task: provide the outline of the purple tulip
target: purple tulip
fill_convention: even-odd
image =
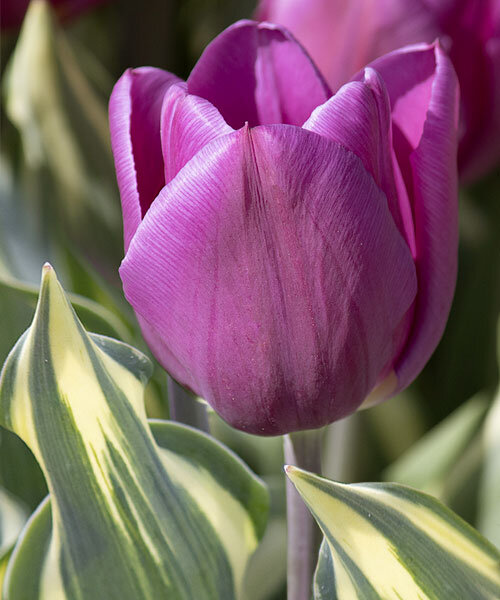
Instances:
[[[146,339],[159,361],[177,380],[207,400],[219,414],[233,426],[252,433],[270,435],[323,426],[355,411],[369,397],[385,398],[408,385],[425,364],[443,332],[454,289],[457,255],[456,145],[457,86],[453,66],[438,45],[420,45],[387,55],[333,95],[302,47],[286,31],[274,25],[240,21],[225,31],[209,45],[185,83],[158,68],[127,70],[115,86],[110,103],[111,136],[124,214],[125,257],[120,270],[126,296],[135,310]]]
[[[462,180],[467,182],[486,174],[491,168],[500,165],[500,0],[272,0],[262,0],[257,15],[259,19],[277,22],[289,28],[306,48],[335,90],[365,65],[382,55],[405,45],[420,42],[431,42],[439,37],[449,53],[458,76],[461,90],[461,131],[458,156],[459,170]]]

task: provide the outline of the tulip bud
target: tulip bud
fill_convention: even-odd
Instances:
[[[146,339],[159,361],[178,381],[206,399],[230,425],[252,433],[270,435],[320,427],[354,412],[376,388],[386,397],[408,385],[427,361],[443,331],[454,289],[457,255],[456,141],[457,86],[452,65],[438,45],[423,45],[397,52],[382,59],[379,70],[367,68],[358,80],[345,84],[334,96],[305,51],[288,32],[274,25],[240,21],[225,31],[208,46],[185,84],[161,69],[128,70],[115,86],[110,103],[111,136],[123,208],[126,254],[120,270],[126,297],[135,310]]]

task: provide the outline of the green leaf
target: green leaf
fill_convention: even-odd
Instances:
[[[58,238],[66,233],[68,241],[75,242],[101,271],[113,276],[121,254],[121,220],[108,130],[107,105],[96,92],[84,74],[64,33],[54,20],[50,3],[43,0],[30,2],[16,46],[5,71],[5,112],[19,132],[22,142],[24,170],[32,177],[32,191],[35,195],[43,188],[43,209],[50,212],[52,221],[47,223],[57,231]]]
[[[271,502],[269,518],[264,537],[249,563],[245,577],[244,600],[267,600],[281,598],[280,592],[286,588],[286,574],[287,538],[285,478],[282,474],[282,460],[279,474],[268,475],[264,479],[269,490]]]
[[[0,426],[0,486],[20,500],[32,512],[47,494],[47,486],[42,472],[31,451],[18,436]]]
[[[455,464],[467,451],[482,426],[488,407],[488,399],[483,395],[476,395],[457,409],[447,418],[429,432],[415,444],[384,472],[385,481],[393,481],[414,487],[445,500],[446,498],[446,488]]]
[[[65,281],[69,281],[72,288],[80,291],[82,294],[72,294],[71,300],[84,324],[91,331],[119,338],[125,341],[130,341],[130,332],[124,324],[127,320],[117,316],[116,312],[101,305],[105,295],[99,282],[94,281],[96,276],[80,265],[77,272],[76,261],[67,248],[63,248],[60,244],[55,248],[42,223],[44,217],[48,217],[29,194],[25,195],[18,189],[14,175],[5,158],[0,153],[0,314],[2,314],[2,334],[0,338],[0,366],[13,345],[29,324],[37,301],[39,289],[38,281],[41,257],[52,257],[65,266]],[[114,302],[109,301],[108,306],[115,308]],[[86,284],[82,286],[82,280],[87,280]]]
[[[154,421],[151,429],[147,426],[142,394],[152,368],[148,359],[134,348],[110,338],[86,333],[71,307],[50,266],[45,265],[40,297],[33,323],[14,348],[6,361],[0,380],[0,422],[18,434],[31,448],[45,475],[51,495],[32,518],[10,560],[4,584],[4,600],[41,599],[93,600],[97,598],[144,599],[171,598],[177,600],[239,599],[246,565],[264,531],[268,500],[264,486],[237,457],[207,435],[177,424]]]
[[[459,517],[431,496],[401,485],[388,483],[342,484],[336,483],[294,467],[286,467],[287,473],[311,511],[323,531],[325,538],[320,554],[315,580],[315,600],[349,599],[376,600],[400,600],[495,599],[500,596],[500,552]]]
[[[494,402],[488,414],[483,432],[484,462],[479,497],[480,506],[478,527],[481,532],[495,544],[500,546],[500,388]]]
[[[482,443],[484,454],[484,462],[479,493],[479,530],[495,544],[500,545],[500,385],[499,385],[492,405],[487,417],[483,431]],[[500,319],[497,325],[497,357],[500,362]]]
[[[9,560],[13,550],[13,546],[6,551],[0,555],[0,594],[1,592]],[[2,598],[1,594],[0,598]]]
[[[1,592],[2,584],[7,566],[14,544],[27,520],[28,516],[23,506],[10,494],[6,491],[0,488],[0,598],[2,597]]]
[[[6,491],[0,488],[0,558],[13,545],[26,521],[28,516],[23,506],[10,494]]]

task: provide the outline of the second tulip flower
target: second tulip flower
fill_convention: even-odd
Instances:
[[[456,137],[457,119],[457,85],[452,65],[437,45],[422,45],[404,49],[381,58],[333,95],[303,48],[285,30],[273,25],[242,21],[229,28],[208,46],[186,83],[154,67],[128,70],[115,86],[110,103],[111,134],[124,217],[125,257],[120,270],[126,297],[135,309],[146,339],[159,361],[176,379],[207,400],[233,426],[252,433],[271,435],[319,427],[352,413],[368,398],[385,398],[408,385],[423,367],[443,332],[454,289],[457,254]]]

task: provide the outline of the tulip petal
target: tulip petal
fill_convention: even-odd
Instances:
[[[392,334],[415,299],[416,281],[413,260],[390,215],[385,198],[358,158],[340,145],[297,127],[277,125],[243,129],[213,140],[195,156],[161,192],[138,229],[120,269],[128,301],[157,334],[153,350],[162,364],[181,382],[205,398],[233,426],[254,433],[274,435],[299,429],[320,427],[357,409],[393,353]],[[178,363],[184,366],[181,373],[175,369]]]
[[[234,131],[224,120],[219,112],[211,103],[204,99],[187,93],[187,84],[183,82],[172,86],[166,93],[162,109],[161,124],[161,136],[165,175],[165,183],[169,182],[177,173],[198,151],[214,138]]]
[[[205,98],[218,108],[228,124],[236,130],[247,122],[251,125],[279,123],[302,125],[316,106],[323,103],[330,95],[328,86],[302,46],[285,30],[275,25],[242,20],[231,26],[210,43],[194,68],[187,82],[189,93]]]
[[[376,183],[386,194],[391,212],[400,232],[406,240],[413,253],[415,246],[413,221],[409,201],[407,195],[397,194],[393,171],[391,147],[392,143],[390,106],[384,82],[375,70],[368,68],[364,72],[362,81],[351,82],[345,85],[328,101],[315,109],[303,127],[344,145],[361,159],[365,168],[374,178]]]
[[[388,52],[407,44],[425,41],[430,42],[437,37],[438,31],[434,18],[427,6],[428,2],[408,0],[308,0],[261,0],[256,15],[259,20],[267,20],[281,25],[289,29],[305,47],[326,78],[331,87],[335,91],[371,60]]]
[[[456,280],[458,239],[456,154],[458,110],[458,86],[451,62],[438,45],[421,45],[397,51],[377,60],[371,66],[379,72],[385,82],[391,101],[395,155],[413,206],[416,246],[416,263],[419,289],[415,311],[413,330],[396,366],[400,390],[408,385],[421,370],[434,350],[443,332],[451,304]]]
[[[331,87],[335,91],[366,63],[365,56],[369,46],[370,32],[374,18],[370,5],[371,3],[348,0],[315,0],[311,2],[302,0],[268,0],[261,3],[256,16],[260,19],[278,23],[289,29],[306,48],[326,78]]]
[[[171,84],[180,80],[164,70],[148,67],[128,69],[116,83],[110,99],[109,110],[111,141],[122,205],[124,228],[124,242],[126,250],[134,233],[151,203],[164,185],[163,162],[160,135],[160,113],[164,94]]]

